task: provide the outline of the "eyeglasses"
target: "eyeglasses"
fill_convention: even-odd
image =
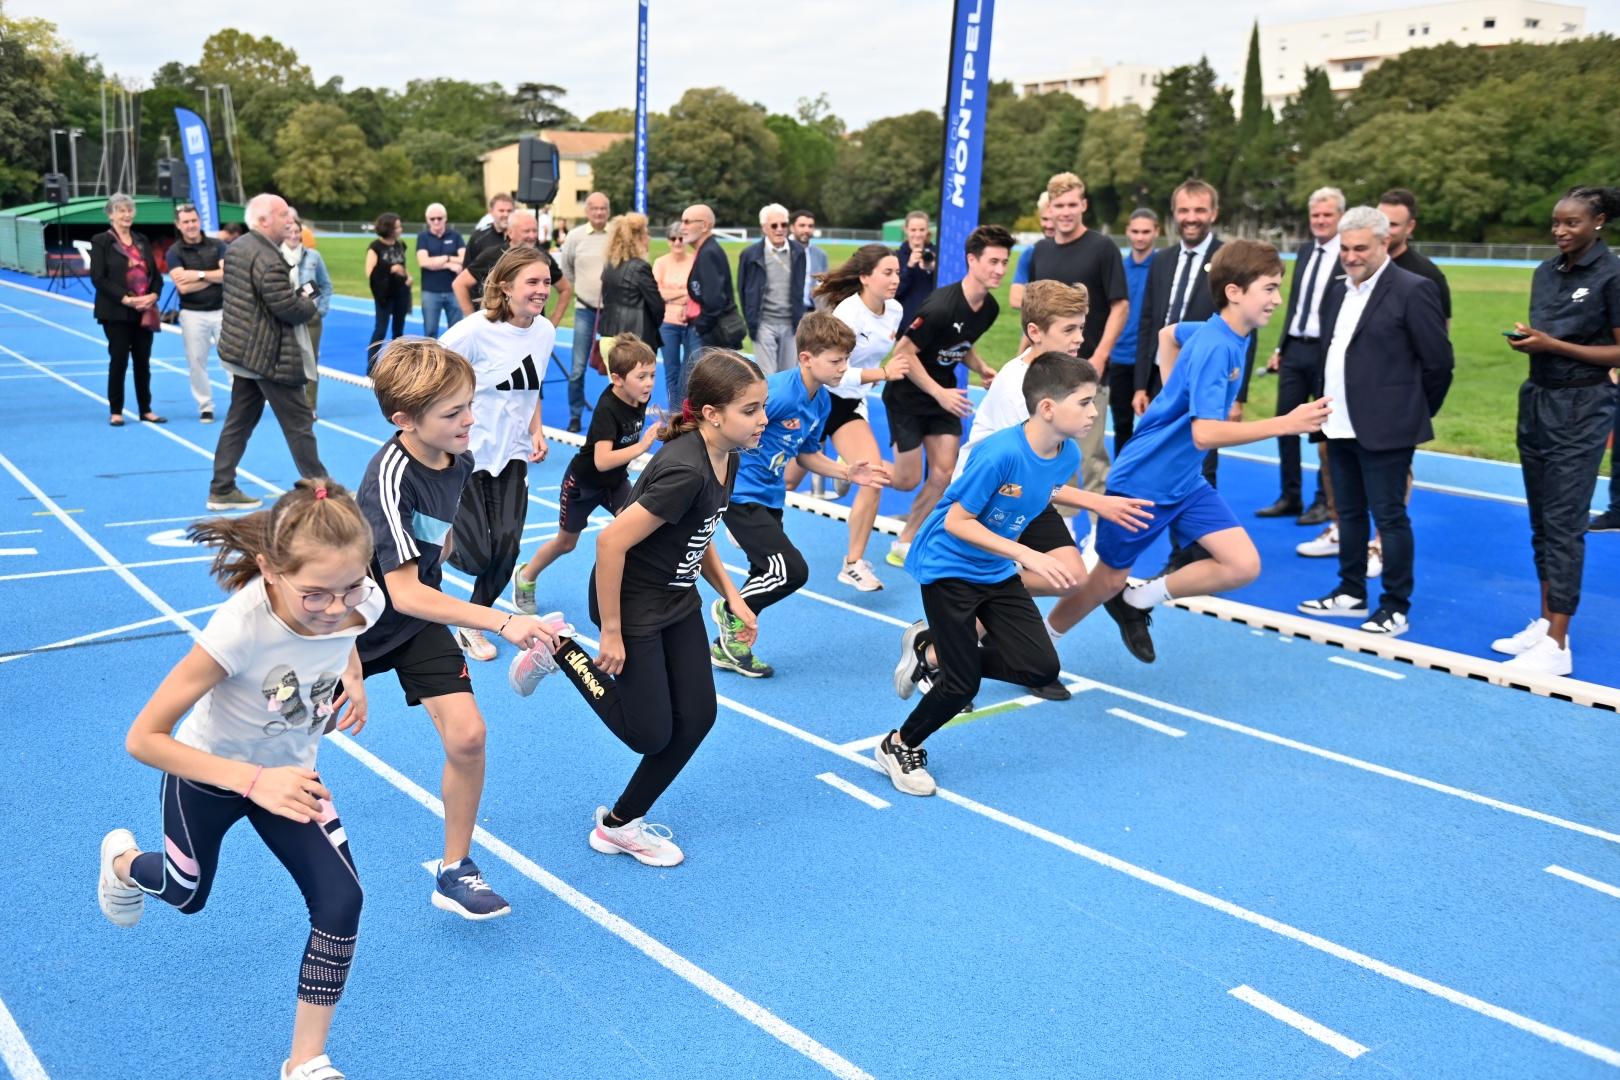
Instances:
[[[788,227],[786,223],[780,222],[768,223],[765,227],[774,231],[777,230],[783,230]]]
[[[350,589],[340,594],[324,591],[304,593],[288,585],[289,589],[300,596],[303,608],[306,612],[316,613],[329,609],[334,599],[339,597],[344,607],[351,609],[359,606],[367,600],[375,589],[375,585],[367,584]]]
[[[446,220],[445,216],[429,216],[425,219],[431,223]]]

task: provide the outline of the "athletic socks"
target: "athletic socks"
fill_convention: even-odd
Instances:
[[[1057,630],[1050,622],[1048,617],[1043,617],[1043,625],[1050,637],[1053,643],[1056,644],[1063,638],[1064,632]]]
[[[1167,577],[1161,576],[1139,585],[1126,588],[1122,594],[1124,601],[1132,607],[1142,610],[1150,610],[1159,604],[1167,602],[1172,599],[1167,583]]]

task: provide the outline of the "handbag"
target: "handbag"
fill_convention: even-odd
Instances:
[[[748,328],[745,321],[734,305],[730,305],[717,322],[714,331],[722,347],[733,349],[740,348],[747,334]]]
[[[611,350],[612,338],[608,337],[594,336],[588,362],[591,369],[601,375],[609,375],[605,353]],[[596,326],[600,328],[609,322],[609,310],[605,302],[597,313]],[[607,343],[608,348],[604,349],[604,339]]]

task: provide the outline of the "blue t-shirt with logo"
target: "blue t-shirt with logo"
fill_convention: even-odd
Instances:
[[[1128,252],[1123,257],[1130,306],[1129,314],[1113,348],[1111,356],[1117,358],[1116,362],[1128,367],[1135,363],[1137,353],[1139,328],[1139,314],[1142,310],[1145,287],[1156,252],[1149,252],[1148,257],[1138,264],[1132,252]]]
[[[466,244],[459,232],[447,228],[443,236],[435,236],[429,231],[422,231],[416,239],[417,250],[431,257],[456,255]],[[425,291],[450,293],[456,273],[448,269],[432,270],[422,269],[421,274],[421,288]]]
[[[1235,333],[1219,314],[1200,324],[1177,324],[1177,341],[1183,340],[1183,327],[1187,327],[1185,342],[1167,383],[1140,419],[1133,434],[1111,468],[1107,490],[1161,504],[1178,503],[1207,482],[1200,473],[1207,451],[1198,448],[1192,438],[1193,419],[1226,421],[1241,387],[1243,371],[1247,361],[1248,338]]]
[[[822,442],[822,435],[831,407],[831,397],[825,386],[818,386],[814,394],[807,393],[799,366],[795,366],[767,377],[768,396],[766,406],[768,424],[757,449],[741,451],[738,472],[732,497],[735,502],[754,503],[777,509],[785,505],[785,466],[800,454],[819,452]]]
[[[1047,508],[1055,491],[1078,469],[1082,455],[1072,440],[1065,441],[1053,459],[1040,458],[1029,444],[1023,425],[1015,425],[991,435],[976,446],[961,476],[952,482],[917,534],[905,558],[905,568],[923,585],[948,577],[988,584],[1001,581],[1018,572],[1014,561],[982,549],[948,533],[944,520],[951,505],[960,504],[996,535],[1015,540],[1034,517]]]

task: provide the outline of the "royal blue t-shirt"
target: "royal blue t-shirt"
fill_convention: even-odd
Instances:
[[[1151,252],[1140,264],[1135,261],[1134,252],[1128,252],[1123,258],[1130,308],[1124,327],[1116,341],[1111,355],[1116,362],[1128,367],[1135,364],[1140,321],[1139,317],[1142,307],[1146,284],[1155,253]]]
[[[443,236],[435,236],[429,231],[424,231],[419,234],[416,241],[417,249],[431,257],[446,255],[453,256],[467,245],[458,231],[447,228]],[[442,292],[447,293],[452,292],[452,284],[456,274],[448,269],[432,270],[423,269],[421,273],[421,287],[423,291]]]
[[[1218,314],[1202,324],[1177,324],[1177,339],[1182,340],[1182,326],[1188,326],[1187,337],[1168,382],[1139,421],[1132,436],[1112,466],[1107,485],[1110,491],[1160,504],[1177,503],[1207,483],[1200,474],[1207,451],[1197,448],[1192,437],[1193,419],[1226,421],[1241,387],[1243,370],[1247,360],[1248,338],[1235,333]]]
[[[1027,285],[1029,281],[1029,268],[1030,256],[1034,246],[1032,245],[1023,250],[1017,262],[1012,279],[1013,283]]]
[[[959,503],[995,534],[1015,540],[1034,517],[1048,506],[1054,493],[1078,468],[1082,455],[1072,440],[1065,441],[1053,459],[1040,458],[1030,445],[1022,424],[992,434],[976,446],[961,476],[952,482],[917,534],[906,555],[905,567],[921,585],[949,577],[987,584],[1002,581],[1018,571],[1014,562],[953,536],[945,529],[945,518],[951,506]]]
[[[732,498],[734,502],[754,503],[778,509],[785,504],[785,466],[799,454],[819,452],[822,442],[822,435],[831,407],[831,397],[825,386],[818,386],[814,395],[807,394],[798,365],[767,377],[768,394],[766,406],[768,424],[757,449],[741,451],[738,472]]]

